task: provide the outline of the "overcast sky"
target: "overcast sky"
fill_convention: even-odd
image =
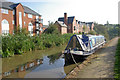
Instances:
[[[64,12],[67,12],[67,15],[70,16],[75,16],[77,20],[82,21],[89,22],[94,21],[100,24],[105,24],[108,20],[109,22],[109,23],[113,24],[117,24],[118,22],[118,4],[119,0],[18,0],[20,1],[16,0],[9,0],[7,1],[17,2],[21,2],[22,4],[27,6],[34,10],[40,14],[41,14],[44,22],[44,24],[48,24],[49,19],[51,21],[55,21],[59,18],[57,17],[62,17],[64,16]]]

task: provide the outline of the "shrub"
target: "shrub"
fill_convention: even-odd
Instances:
[[[96,32],[94,31],[89,31],[89,33],[87,34],[96,35]]]
[[[58,32],[58,27],[52,23],[50,23],[48,28],[46,29],[44,33],[47,34],[60,34],[59,30]]]
[[[119,39],[116,51],[115,60],[115,65],[114,69],[115,73],[115,76],[114,76],[116,80],[120,80],[120,39]]]
[[[32,51],[36,49],[41,50],[48,48],[50,48],[54,46],[59,46],[65,44],[67,43],[65,42],[69,42],[68,41],[73,34],[66,34],[62,35],[58,34],[60,35],[56,34],[43,34],[40,36],[35,36],[31,37],[25,34],[16,34],[14,35],[2,36],[2,49],[1,53],[3,57],[15,56],[13,55],[16,54],[22,54],[28,51]]]

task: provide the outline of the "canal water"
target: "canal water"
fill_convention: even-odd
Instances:
[[[65,46],[60,46],[62,47],[57,47],[43,51],[37,51],[26,53],[23,55],[17,55],[13,57],[7,58],[3,58],[2,62],[3,66],[2,64],[2,69],[3,71],[2,72],[3,78],[63,78],[75,67],[77,66],[73,63],[74,62],[69,63],[65,61],[66,59],[65,60],[63,53],[62,55],[62,50],[64,50]],[[79,63],[81,63],[80,61]]]

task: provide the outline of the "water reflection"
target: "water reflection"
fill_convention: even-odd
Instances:
[[[10,70],[7,72],[3,72],[2,75],[3,77],[12,78],[64,78],[66,75],[67,74],[76,66],[73,61],[66,62],[66,60],[67,59],[63,58],[63,54],[61,53],[57,53],[49,56],[43,56],[43,58],[41,59],[36,59],[30,62],[28,62],[19,66],[12,70]]]
[[[7,72],[3,72],[2,75],[4,77],[10,76],[11,74],[16,73],[22,72],[30,69],[43,63],[43,59],[36,59],[36,60],[29,62],[26,63],[21,65],[14,69]]]
[[[50,58],[50,56],[45,56],[43,59],[43,64],[39,66],[26,75],[25,78],[60,78],[66,76],[65,72],[64,71],[64,65],[65,63],[64,58],[54,59],[56,58]]]

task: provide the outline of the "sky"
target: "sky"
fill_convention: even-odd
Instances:
[[[118,4],[119,0],[6,0],[9,1],[18,3],[19,2],[26,6],[30,7],[32,9],[37,12],[41,15],[42,15],[43,23],[45,25],[49,24],[48,23],[48,21],[55,22],[59,17],[63,17],[65,12],[67,13],[67,16],[75,16],[76,19],[80,21],[89,22],[96,22],[100,24],[106,24],[106,23],[108,20],[110,24],[118,24]]]

